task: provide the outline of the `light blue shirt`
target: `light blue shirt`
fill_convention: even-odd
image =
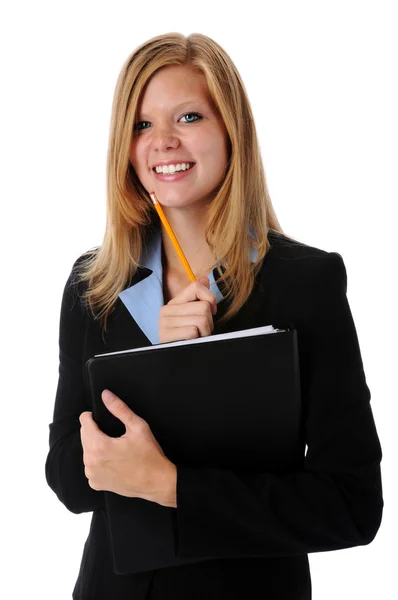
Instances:
[[[160,310],[164,304],[163,289],[162,258],[161,260],[162,239],[161,230],[159,226],[144,250],[140,263],[141,266],[148,269],[152,272],[144,279],[123,290],[118,296],[143,332],[153,345],[160,343],[158,325]],[[214,269],[208,275],[210,283],[210,289],[215,295],[218,304],[224,297],[214,278]],[[257,251],[251,247],[251,263],[255,262],[257,258]]]

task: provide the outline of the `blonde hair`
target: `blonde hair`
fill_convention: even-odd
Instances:
[[[106,226],[102,246],[87,252],[76,268],[77,279],[86,283],[86,290],[82,296],[87,302],[95,319],[99,319],[104,331],[119,294],[125,288],[137,271],[149,226],[156,222],[157,215],[147,192],[140,182],[129,160],[131,143],[138,104],[146,84],[160,68],[171,65],[189,65],[205,76],[211,97],[223,120],[228,134],[230,154],[225,177],[208,209],[205,228],[207,244],[224,269],[218,269],[225,290],[224,296],[230,299],[230,304],[220,323],[227,321],[236,314],[248,298],[253,288],[256,275],[269,248],[266,228],[284,234],[276,216],[268,191],[253,116],[245,87],[235,66],[223,48],[207,36],[197,33],[186,36],[179,33],[170,33],[154,37],[137,48],[124,63],[117,82],[113,101],[107,162],[107,197]],[[250,263],[250,246],[257,251],[256,263]]]

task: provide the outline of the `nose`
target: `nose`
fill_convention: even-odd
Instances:
[[[152,137],[152,148],[156,151],[163,152],[169,148],[176,148],[179,146],[180,142],[176,134],[168,128],[159,129],[159,127]]]

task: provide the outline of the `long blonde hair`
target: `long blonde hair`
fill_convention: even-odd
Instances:
[[[95,319],[99,319],[104,331],[119,294],[125,288],[137,271],[149,228],[158,218],[147,192],[140,182],[129,160],[130,149],[138,103],[149,79],[161,68],[170,65],[189,65],[205,75],[210,94],[224,122],[229,138],[230,155],[225,177],[208,209],[206,217],[206,241],[224,269],[217,268],[226,290],[225,296],[230,299],[230,306],[219,322],[225,322],[237,313],[251,293],[256,275],[269,248],[266,228],[284,234],[276,216],[268,191],[253,116],[245,87],[235,66],[223,48],[207,36],[197,33],[186,36],[179,33],[170,33],[154,37],[137,48],[124,63],[117,82],[113,101],[107,162],[107,204],[105,233],[102,245],[87,252],[76,268],[77,280],[86,282],[86,290],[82,296],[87,302]],[[257,251],[256,263],[250,263],[250,246]],[[252,238],[248,235],[251,228]]]

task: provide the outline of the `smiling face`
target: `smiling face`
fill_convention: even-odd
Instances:
[[[228,158],[228,136],[223,122],[212,101],[204,75],[193,70],[191,66],[168,66],[157,71],[147,84],[138,107],[130,153],[130,161],[140,181],[148,193],[154,191],[163,206],[181,208],[192,206],[205,206],[215,197],[217,190],[225,175]],[[191,168],[170,174],[157,174],[153,167],[163,163],[173,164],[189,163]]]

